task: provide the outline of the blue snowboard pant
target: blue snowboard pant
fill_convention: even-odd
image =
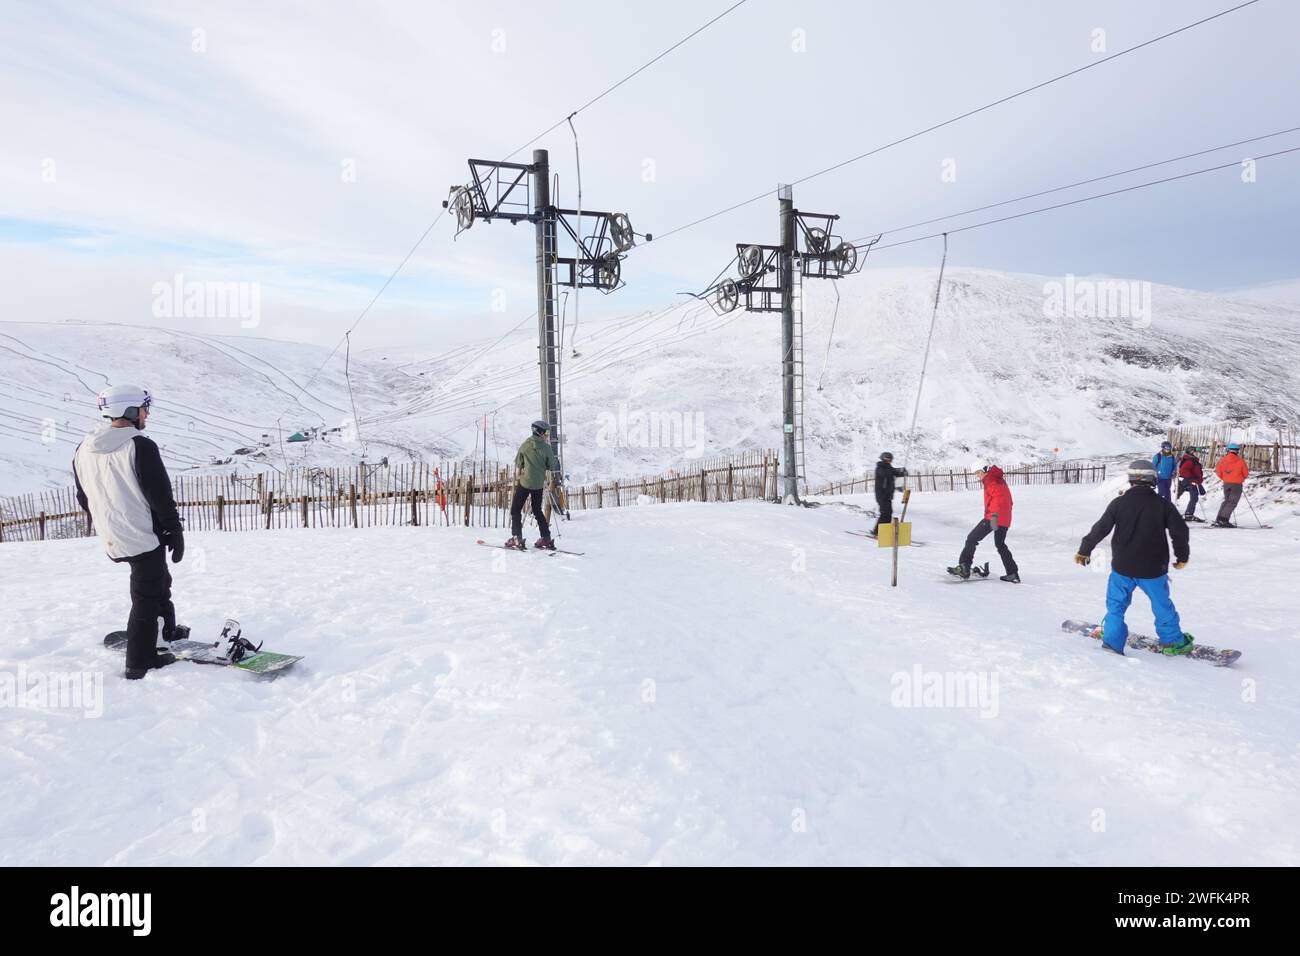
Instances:
[[[1172,478],[1157,478],[1157,487],[1158,495],[1167,501],[1171,500],[1171,488]]]
[[[1129,633],[1125,620],[1125,614],[1131,603],[1134,591],[1139,588],[1147,595],[1154,613],[1156,631],[1161,645],[1182,644],[1183,636],[1179,616],[1170,596],[1170,587],[1168,574],[1153,578],[1134,578],[1112,571],[1109,578],[1107,593],[1107,612],[1103,625],[1103,642],[1113,650],[1123,652]]]

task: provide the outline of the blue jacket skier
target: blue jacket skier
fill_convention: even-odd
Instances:
[[[1094,548],[1111,533],[1112,568],[1107,591],[1107,613],[1103,622],[1101,638],[1104,646],[1122,656],[1128,637],[1125,615],[1135,590],[1142,589],[1152,604],[1159,644],[1166,654],[1185,654],[1191,652],[1193,637],[1182,631],[1178,613],[1171,599],[1168,573],[1170,540],[1174,547],[1175,569],[1183,569],[1189,560],[1189,532],[1185,522],[1175,506],[1155,493],[1156,471],[1152,463],[1140,459],[1132,462],[1127,470],[1130,489],[1109,504],[1102,516],[1084,537],[1075,556],[1076,564],[1088,565]]]
[[[1171,485],[1178,468],[1178,461],[1173,451],[1172,444],[1168,441],[1164,441],[1161,446],[1160,450],[1151,460],[1156,473],[1158,495],[1166,500],[1171,500]]]

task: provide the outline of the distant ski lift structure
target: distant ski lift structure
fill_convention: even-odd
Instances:
[[[804,279],[837,279],[860,271],[868,253],[881,236],[860,247],[833,234],[839,215],[802,212],[794,208],[791,187],[782,184],[778,188],[780,242],[776,244],[737,243],[735,260],[738,276],[721,278],[696,297],[705,299],[718,315],[731,313],[742,304],[747,312],[782,313],[782,385],[783,485],[780,498],[787,503],[799,503],[799,481],[804,480],[803,403],[802,285]]]

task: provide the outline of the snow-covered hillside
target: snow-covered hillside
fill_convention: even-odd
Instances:
[[[424,528],[191,534],[186,561],[174,569],[181,618],[212,634],[228,614],[243,618],[245,634],[306,659],[273,680],[181,662],[134,684],[121,679],[122,658],[98,645],[127,615],[126,571],[106,560],[96,539],[0,547],[6,602],[0,621],[0,675],[100,674],[102,695],[69,709],[7,708],[0,723],[0,864],[819,864],[1300,864],[1300,713],[1291,572],[1300,526],[1295,500],[1253,495],[1272,531],[1192,529],[1192,561],[1173,584],[1185,627],[1204,641],[1245,652],[1233,669],[1136,652],[1121,660],[1058,628],[1062,619],[1102,614],[1106,561],[1084,570],[1070,562],[1079,538],[1115,489],[1111,486],[1018,487],[1011,539],[1025,583],[961,582],[942,573],[981,507],[976,493],[924,493],[911,500],[920,546],[902,553],[900,587],[889,588],[889,553],[844,532],[867,524],[849,500],[805,510],[758,503],[651,506],[583,513],[560,531],[585,557],[514,554],[474,546],[475,529]],[[1149,610],[1140,597],[1129,616],[1135,631],[1151,633]],[[913,695],[943,683],[975,692]]]
[[[9,320],[0,326],[0,495],[65,483],[71,449],[94,420],[93,395],[105,382],[139,380],[159,396],[149,431],[160,439],[172,469],[220,470],[345,463],[359,459],[453,458],[482,452],[480,420],[488,414],[488,456],[508,460],[537,410],[536,332],[529,320],[515,334],[430,357],[373,349],[351,355],[352,396],[345,385],[343,352],[262,339],[200,335],[111,323],[32,324]],[[1051,458],[1106,456],[1144,448],[1170,424],[1232,420],[1244,425],[1300,420],[1300,308],[1155,286],[1137,317],[1045,317],[1047,278],[955,268],[947,273],[911,465],[963,466],[985,458],[1015,464]],[[602,321],[584,319],[562,370],[567,470],[575,481],[660,472],[697,456],[779,446],[780,320],[776,315],[716,314],[695,301],[663,310]],[[812,483],[864,472],[883,448],[904,449],[932,307],[935,273],[922,270],[871,270],[841,282],[838,313],[830,282],[806,283],[807,464]],[[313,426],[323,437],[295,445],[281,439]],[[360,427],[349,428],[354,398]]]

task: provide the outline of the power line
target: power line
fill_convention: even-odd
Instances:
[[[744,4],[748,0],[740,0],[674,44],[561,119],[507,155],[503,161],[509,159],[564,124],[570,119],[594,104],[706,29]]]
[[[1115,178],[1223,150],[1300,131],[1300,126],[1283,130],[1206,149],[1108,174],[1103,175],[1017,197],[914,223],[877,232],[873,232],[851,241],[856,245],[874,237],[888,235],[935,223],[1000,207],[1110,179]]]
[[[1238,160],[1230,163],[1205,168],[1076,199],[951,229],[945,231],[884,244],[876,244],[873,249],[877,251],[980,228],[1083,203],[1126,193],[1145,188],[1240,166]],[[1254,161],[1300,152],[1300,147],[1294,147],[1254,157]]]
[[[1245,2],[1074,69],[928,127],[840,162],[792,182],[791,186],[801,184],[937,130],[1106,63],[1257,3],[1260,0],[1245,0]],[[774,188],[683,225],[655,235],[658,241],[773,195],[776,191]]]

